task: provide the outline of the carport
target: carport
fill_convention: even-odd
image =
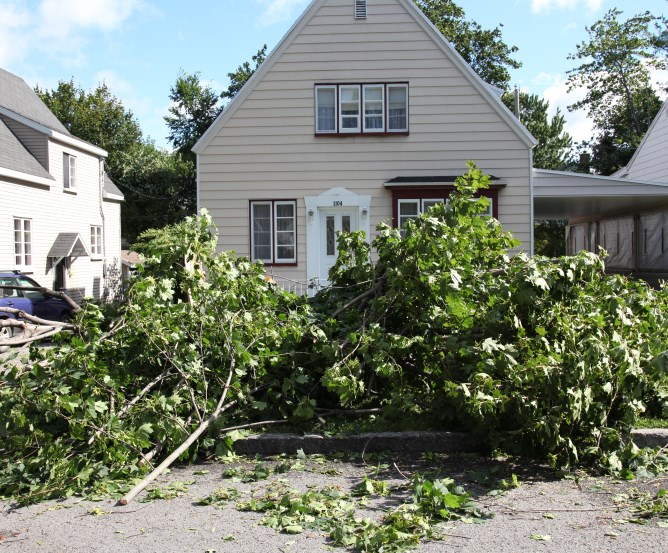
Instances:
[[[632,273],[649,280],[668,277],[668,184],[576,173],[542,170],[535,169],[533,174],[534,180],[534,216],[535,220],[548,219],[559,219],[568,221],[565,238],[567,254],[572,254],[582,250],[598,252],[600,247],[607,251],[606,266],[612,272]]]

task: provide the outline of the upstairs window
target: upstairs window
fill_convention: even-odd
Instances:
[[[336,132],[336,116],[337,94],[337,86],[323,86],[316,89],[316,132]]]
[[[76,190],[76,157],[69,154],[63,154],[63,177],[64,189],[73,191]]]
[[[354,86],[340,86],[339,90],[340,98],[339,106],[340,110],[339,114],[340,120],[339,126],[342,133],[346,133],[351,132],[356,133],[360,133],[360,87],[356,85]]]
[[[276,201],[251,201],[250,206],[251,250],[251,257],[253,261],[261,261],[271,264],[291,264],[296,263],[296,201]]]
[[[387,86],[388,96],[388,132],[408,132],[408,84],[392,84]]]
[[[321,84],[315,86],[315,134],[388,134],[393,133],[408,134],[408,83],[370,83],[368,84]]]
[[[385,128],[384,105],[384,85],[366,85],[363,87],[364,113],[364,132],[384,132]]]

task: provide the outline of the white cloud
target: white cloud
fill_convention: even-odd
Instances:
[[[23,6],[13,2],[2,2],[0,5],[0,20],[3,28],[0,34],[0,66],[6,66],[15,59],[22,60],[29,47],[29,41],[22,31],[25,27],[29,25],[31,20],[31,15]]]
[[[569,133],[575,142],[580,142],[584,140],[589,140],[593,137],[594,131],[593,124],[591,120],[587,118],[585,111],[579,110],[569,113],[568,106],[576,102],[584,97],[586,93],[585,89],[576,89],[568,92],[567,80],[561,75],[554,75],[543,73],[538,76],[536,80],[540,83],[545,85],[542,95],[544,99],[549,102],[549,115],[553,116],[559,108],[566,120],[565,131]]]
[[[307,5],[309,0],[256,0],[254,1],[264,7],[263,11],[260,16],[260,24],[263,26],[269,26],[289,20],[295,19],[298,10],[302,9]]]
[[[39,35],[45,38],[51,38],[66,40],[81,29],[98,29],[104,31],[110,31],[118,28],[132,13],[139,5],[139,0],[43,0],[39,6],[40,22],[38,29]]]
[[[6,66],[23,61],[31,51],[37,50],[48,54],[58,54],[65,65],[76,65],[85,58],[85,47],[89,42],[87,32],[109,32],[117,29],[138,9],[142,6],[142,0],[41,0],[36,7],[26,8],[26,1],[0,0],[0,20],[2,24],[0,35],[0,66]]]
[[[531,0],[531,8],[534,13],[539,13],[552,10],[553,9],[574,9],[584,5],[589,11],[594,12],[601,8],[603,0]]]

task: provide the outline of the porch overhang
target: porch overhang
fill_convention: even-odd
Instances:
[[[59,233],[47,256],[53,267],[64,259],[72,257],[76,258],[90,255],[79,233]]]
[[[668,185],[654,182],[639,181],[615,177],[605,177],[594,175],[534,169],[534,219],[561,219],[574,222],[636,213],[668,207]]]
[[[454,187],[456,180],[462,175],[454,176],[404,176],[394,178],[385,182],[384,187],[389,189],[394,188],[417,188],[440,187]],[[490,176],[491,181],[490,188],[503,188],[507,184],[500,179],[494,176]]]

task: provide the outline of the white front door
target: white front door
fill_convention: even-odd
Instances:
[[[337,258],[338,250],[338,233],[343,232],[353,232],[359,230],[358,214],[359,208],[319,208],[319,270],[318,279],[320,284],[325,284],[328,280],[328,274],[329,270],[334,264]]]

